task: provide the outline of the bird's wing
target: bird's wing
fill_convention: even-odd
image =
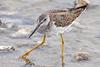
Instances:
[[[74,14],[68,11],[64,12],[58,12],[60,11],[57,12],[53,13],[55,12],[51,13],[50,12],[50,17],[52,21],[56,21],[55,22],[54,24],[58,27],[62,27],[70,25],[76,18]]]

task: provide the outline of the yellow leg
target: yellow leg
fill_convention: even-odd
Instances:
[[[23,59],[26,63],[27,64],[35,64],[33,63],[28,59],[27,58],[32,51],[34,51],[34,50],[39,48],[40,46],[44,44],[46,39],[46,35],[45,34],[42,38],[42,42],[38,45],[37,45],[33,48],[26,52],[20,57],[19,58],[19,59]]]
[[[64,39],[62,34],[60,34],[61,40],[61,57],[62,63],[62,67],[64,67]]]

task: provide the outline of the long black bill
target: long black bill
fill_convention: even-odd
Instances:
[[[39,23],[33,31],[29,36],[28,38],[29,38],[36,32],[39,27],[40,27],[41,23]]]

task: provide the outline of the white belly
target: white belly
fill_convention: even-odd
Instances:
[[[75,23],[77,22],[75,21],[73,21],[72,24],[68,25],[70,26],[60,27],[56,27],[54,24],[52,27],[52,32],[59,34],[60,33],[64,33],[64,31],[70,32],[69,31],[71,30],[71,26]]]

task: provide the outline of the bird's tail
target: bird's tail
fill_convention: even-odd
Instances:
[[[89,0],[75,0],[75,1],[74,5],[75,3],[74,8],[78,8],[84,6],[86,6],[90,3]]]

